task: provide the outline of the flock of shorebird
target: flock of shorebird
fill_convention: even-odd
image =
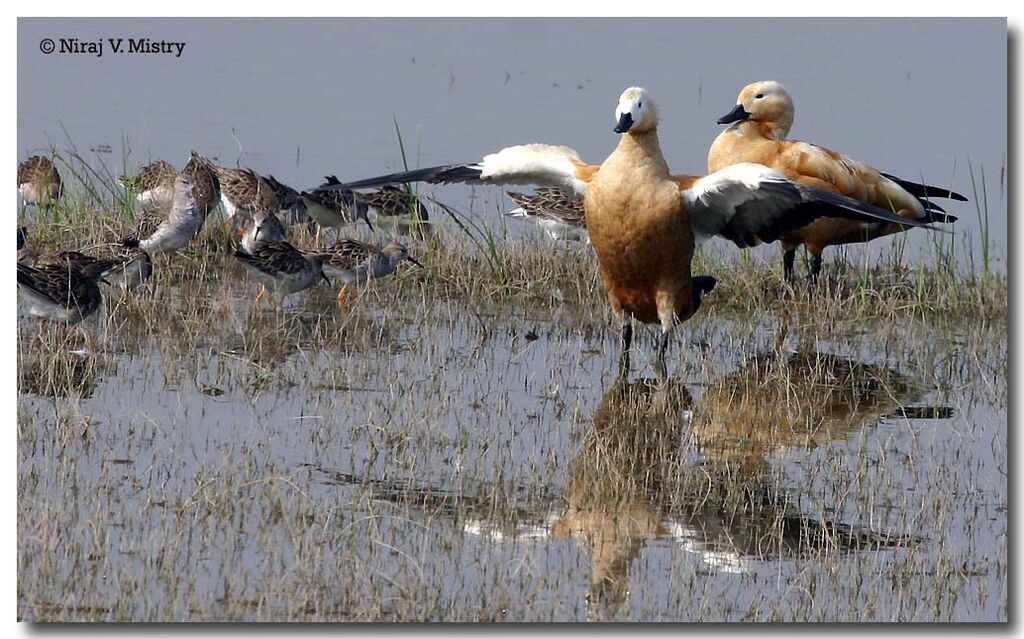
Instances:
[[[793,99],[779,82],[765,81],[744,86],[733,109],[717,121],[728,126],[711,145],[706,176],[672,175],[659,147],[657,106],[645,90],[634,86],[621,93],[615,112],[615,132],[621,135],[614,151],[599,165],[585,163],[570,147],[533,144],[507,147],[474,163],[442,165],[345,183],[330,175],[318,188],[300,192],[253,170],[221,167],[194,152],[180,173],[168,162],[154,162],[134,177],[120,179],[144,209],[137,231],[121,241],[122,254],[104,261],[70,250],[28,263],[19,256],[18,285],[31,302],[32,314],[75,322],[96,310],[101,300],[98,284],[118,277],[130,287],[152,272],[150,256],[183,248],[197,232],[218,201],[242,240],[234,255],[257,280],[282,296],[302,290],[331,275],[347,283],[390,275],[410,255],[397,241],[382,247],[344,238],[326,248],[303,251],[286,241],[285,227],[308,217],[323,230],[363,221],[372,229],[371,216],[402,216],[421,234],[430,228],[427,208],[411,192],[397,186],[416,181],[538,186],[533,194],[508,193],[518,206],[510,215],[536,220],[556,240],[584,240],[593,247],[612,309],[621,317],[622,352],[628,363],[633,319],[662,326],[658,354],[663,356],[671,329],[694,314],[716,282],[712,276],[691,276],[691,260],[696,246],[716,235],[743,247],[779,241],[784,249],[784,275],[792,279],[795,250],[803,244],[811,255],[811,279],[820,271],[822,250],[828,246],[866,241],[905,230],[956,221],[932,200],[939,198],[967,201],[964,196],[947,189],[901,179],[819,145],[786,139],[794,119]],[[19,189],[26,205],[45,206],[60,196],[60,178],[49,158],[35,156],[19,166]],[[19,228],[19,250],[25,237]],[[337,299],[343,304],[344,286]]]

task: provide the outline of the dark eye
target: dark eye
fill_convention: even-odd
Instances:
[[[638,102],[637,104],[638,108],[642,108],[642,102]]]
[[[764,97],[764,94],[762,93],[758,93],[760,94],[755,95],[755,99],[760,99]]]

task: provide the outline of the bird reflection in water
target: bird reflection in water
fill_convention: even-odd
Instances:
[[[752,358],[731,374],[705,388],[697,401],[678,379],[641,379],[631,383],[620,377],[605,394],[576,457],[571,461],[562,512],[549,526],[552,538],[575,538],[587,551],[591,559],[588,616],[593,619],[614,618],[629,596],[629,568],[650,539],[671,539],[699,557],[706,570],[718,572],[746,572],[754,561],[823,558],[849,552],[911,545],[919,541],[912,536],[872,530],[799,512],[793,498],[782,491],[766,457],[781,447],[807,447],[844,438],[887,417],[949,418],[951,408],[909,406],[924,396],[925,388],[888,367],[868,365],[822,353],[806,352],[785,356],[766,355]]]
[[[378,498],[399,502],[452,518],[463,532],[498,542],[544,543],[552,539],[575,539],[591,559],[586,613],[591,620],[615,618],[629,598],[630,567],[651,540],[674,544],[698,556],[701,572],[747,572],[756,562],[786,560],[823,560],[851,552],[910,546],[921,541],[910,535],[881,531],[801,512],[798,494],[788,494],[768,458],[781,448],[808,448],[847,437],[886,418],[931,419],[952,417],[952,409],[940,406],[913,406],[925,396],[927,389],[895,370],[820,353],[753,356],[734,372],[694,393],[676,378],[628,380],[620,375],[606,392],[574,457],[569,461],[563,494],[523,503],[498,505],[489,496],[495,487],[482,487],[480,495],[375,481],[374,492]],[[367,483],[350,476],[343,481]]]

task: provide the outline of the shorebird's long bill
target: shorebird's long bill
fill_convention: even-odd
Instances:
[[[408,261],[412,263],[421,268],[424,268],[423,264],[418,261],[410,256],[411,257],[407,257]]]
[[[329,286],[333,286],[333,285],[331,281],[327,276],[326,274],[321,271],[321,273],[320,274],[322,278]]]
[[[730,124],[739,121],[743,121],[750,117],[750,113],[746,111],[742,104],[737,104],[732,111],[716,120],[718,124]]]
[[[368,217],[364,217],[362,218],[373,233],[374,231],[375,233],[375,229],[371,222],[369,221]]]

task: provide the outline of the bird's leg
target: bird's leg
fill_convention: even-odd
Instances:
[[[794,265],[796,249],[785,250],[783,256],[784,278],[787,283],[791,283],[793,280]]]
[[[669,334],[668,330],[663,330],[659,338],[657,350],[657,359],[663,361],[667,350],[669,339]]]
[[[259,291],[255,297],[253,302],[254,306],[258,308],[262,300],[266,293],[266,287],[262,285]]]
[[[621,317],[621,336],[622,348],[620,356],[620,375],[628,375],[630,367],[630,354],[633,334],[632,317],[628,311],[620,311]]]
[[[663,350],[659,352],[662,353],[657,357],[653,363],[653,367],[655,374],[658,379],[665,380],[668,378],[666,363]]]
[[[342,286],[337,295],[336,302],[339,309],[344,309],[346,304],[347,296],[347,291],[348,285],[347,283]]]
[[[662,333],[659,339],[657,350],[657,358],[663,361],[668,345],[668,340],[669,334],[676,322],[675,303],[671,296],[660,292],[657,296],[658,315],[662,329]]]
[[[812,283],[816,283],[822,267],[822,259],[821,254],[812,252],[811,258],[809,278]]]

